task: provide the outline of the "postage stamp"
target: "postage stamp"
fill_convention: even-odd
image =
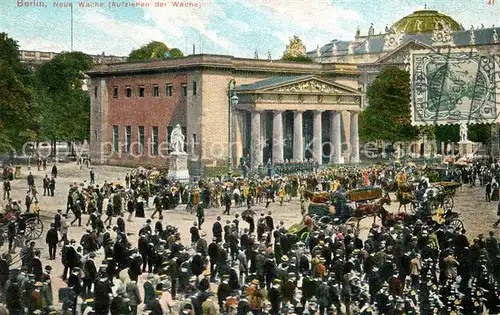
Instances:
[[[450,48],[445,53],[428,50],[413,51],[410,57],[412,124],[417,125],[427,125],[492,123],[497,122],[500,111],[500,56],[481,54],[477,52]]]

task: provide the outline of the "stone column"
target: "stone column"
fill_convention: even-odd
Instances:
[[[322,111],[314,111],[313,116],[313,160],[321,165],[322,163]]]
[[[233,143],[231,143],[232,153],[232,168],[239,168],[239,159],[243,156],[244,142],[244,138],[243,134],[245,129],[244,116],[245,112],[238,110],[233,110],[232,121],[232,136],[231,138]]]
[[[350,143],[351,147],[350,156],[350,163],[358,163],[360,162],[359,151],[359,147],[358,126],[358,112],[354,111],[350,112]]]
[[[303,125],[303,121],[302,117],[303,111],[295,111],[294,114],[294,124],[293,147],[293,160],[298,162],[302,162],[304,158],[304,146]]]
[[[263,155],[262,147],[261,130],[261,112],[252,112],[251,115],[251,153],[250,151],[251,157],[251,165],[252,169],[256,169],[260,165],[264,163],[262,163]]]
[[[341,162],[342,147],[341,144],[341,116],[340,112],[332,111],[330,114],[330,133],[331,151],[330,164],[340,164]]]
[[[283,163],[284,146],[283,125],[283,118],[282,111],[273,111],[273,137],[272,141],[273,145],[272,149],[273,154],[272,155],[274,163]]]

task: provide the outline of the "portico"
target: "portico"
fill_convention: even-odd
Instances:
[[[278,77],[256,82],[251,84],[238,86],[235,89],[239,99],[238,105],[233,108],[233,116],[244,118],[239,120],[241,125],[234,129],[236,142],[240,141],[245,144],[234,143],[233,147],[233,168],[238,166],[234,164],[243,154],[244,149],[249,154],[252,168],[256,168],[270,162],[275,163],[313,161],[319,164],[342,164],[346,157],[350,163],[359,163],[358,113],[362,108],[362,95],[358,90],[312,75],[304,76]],[[346,146],[342,147],[342,139],[345,139]]]

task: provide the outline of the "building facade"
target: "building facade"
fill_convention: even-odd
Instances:
[[[87,73],[90,77],[89,90],[91,94],[91,127],[90,144],[91,158],[98,163],[125,165],[146,165],[160,167],[168,166],[169,134],[173,127],[178,124],[183,128],[186,139],[186,151],[189,155],[191,167],[197,169],[204,167],[222,167],[227,164],[231,152],[232,167],[237,167],[241,156],[249,157],[253,168],[271,161],[276,162],[314,160],[319,163],[340,163],[344,161],[359,162],[357,127],[357,117],[364,99],[358,88],[359,74],[357,66],[348,64],[303,64],[266,60],[243,59],[226,56],[204,55],[192,55],[187,57],[139,63],[101,64]],[[230,105],[230,97],[235,94],[238,99],[237,105]]]
[[[478,52],[493,55],[500,55],[500,27],[487,27],[483,25],[471,26],[467,29],[452,18],[438,11],[425,9],[416,11],[395,22],[392,26],[386,26],[383,32],[376,33],[372,24],[366,33],[362,35],[358,27],[353,40],[348,41],[334,40],[306,54],[316,62],[321,63],[352,63],[358,65],[360,73],[360,86],[365,92],[382,68],[388,66],[395,66],[405,69],[409,68],[411,50],[428,49],[446,54],[449,49],[454,48],[468,49],[472,52]],[[365,99],[365,107],[369,100]]]
[[[21,62],[35,65],[52,60],[56,56],[61,53],[52,52],[36,51],[20,50],[20,56]],[[127,59],[127,57],[119,56],[106,56],[104,52],[100,55],[90,55],[93,59],[96,64],[107,63],[112,63],[125,62]]]

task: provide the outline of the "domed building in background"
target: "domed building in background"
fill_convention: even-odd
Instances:
[[[418,10],[409,15],[404,17],[392,25],[392,29],[396,32],[402,32],[408,34],[412,34],[429,33],[433,32],[437,24],[441,22],[449,26],[452,31],[462,31],[465,29],[459,23],[449,16],[434,10]]]
[[[376,32],[372,22],[367,33],[362,34],[358,26],[353,41],[335,40],[307,53],[316,63],[352,63],[357,64],[360,72],[361,72],[359,86],[364,93],[384,66],[396,66],[408,69],[410,60],[410,51],[420,49],[442,51],[451,48],[468,48],[488,54],[500,54],[500,43],[499,39],[500,27],[487,27],[482,24],[471,26],[467,29],[451,17],[435,10],[418,10],[398,20],[391,26],[386,26],[383,31]]]

